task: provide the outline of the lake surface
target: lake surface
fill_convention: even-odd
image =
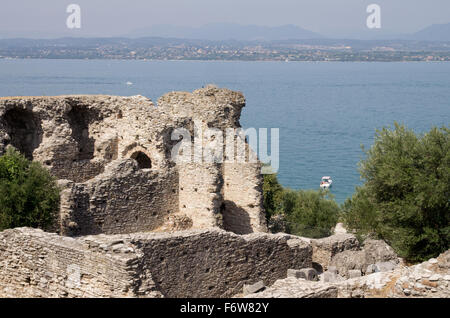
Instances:
[[[338,202],[343,202],[361,182],[357,168],[357,162],[364,157],[360,145],[370,146],[373,142],[375,130],[387,126],[392,126],[395,120],[405,124],[419,133],[429,130],[433,125],[440,126],[448,125],[450,121],[450,63],[333,63],[279,62],[120,61],[110,60],[0,60],[0,96],[82,94],[141,95],[147,96],[155,102],[163,94],[170,91],[191,91],[209,83],[244,92],[248,103],[242,114],[241,123],[246,128],[280,128],[280,166],[278,174],[280,182],[285,186],[297,189],[317,189],[322,176],[331,175],[334,181],[332,191]],[[125,85],[130,81],[134,85]]]

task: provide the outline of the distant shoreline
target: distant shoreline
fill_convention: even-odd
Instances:
[[[367,41],[345,40],[299,40],[247,42],[231,41],[207,41],[180,39],[148,38],[131,39],[123,38],[98,38],[94,39],[76,38],[61,38],[63,39],[43,40],[19,39],[0,40],[0,58],[35,59],[60,59],[95,60],[99,59],[114,60],[155,60],[162,61],[166,60],[199,61],[269,61],[292,62],[395,62],[450,61],[450,42],[404,41]]]
[[[446,60],[433,60],[429,61],[425,60],[356,60],[351,61],[343,60],[329,60],[325,61],[321,60],[291,60],[287,61],[277,60],[243,60],[221,59],[137,59],[115,58],[55,58],[17,57],[8,57],[0,56],[0,60],[39,60],[84,61],[129,61],[152,62],[256,62],[263,63],[267,62],[290,63],[446,63],[450,62],[450,59]]]

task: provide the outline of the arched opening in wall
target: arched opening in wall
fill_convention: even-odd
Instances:
[[[77,142],[78,150],[75,160],[89,160],[94,158],[94,153],[95,139],[90,137],[89,132],[90,114],[86,109],[79,107],[73,107],[71,111],[68,114],[68,121],[71,127],[72,131],[71,137]]]
[[[24,154],[28,159],[33,160],[33,151],[39,146],[42,141],[42,132],[41,121],[30,110],[18,109],[11,109],[6,112],[3,118],[6,125],[7,132],[10,137],[10,144]]]
[[[152,163],[150,158],[144,153],[140,151],[136,152],[131,155],[131,158],[137,161],[139,169],[149,169],[152,167]]]

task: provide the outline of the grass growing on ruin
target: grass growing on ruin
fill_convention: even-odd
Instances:
[[[25,226],[46,229],[50,229],[54,223],[59,204],[59,189],[54,179],[46,169],[36,162],[32,162],[24,157],[21,153],[10,146],[4,155],[0,157],[0,230],[17,227]]]

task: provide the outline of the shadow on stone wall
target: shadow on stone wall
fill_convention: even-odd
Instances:
[[[223,225],[225,230],[232,232],[236,234],[248,234],[253,232],[250,220],[249,214],[246,210],[241,207],[236,205],[235,203],[231,201],[225,200],[222,205],[221,210],[223,217]]]
[[[6,125],[7,132],[10,137],[10,144],[24,154],[28,159],[33,160],[33,151],[38,148],[42,140],[43,131],[42,130],[41,122],[37,116],[32,111],[23,109],[12,109],[7,111],[2,119]]]
[[[89,160],[94,158],[94,151],[95,139],[90,136],[89,131],[89,125],[92,120],[92,114],[90,114],[88,110],[78,106],[75,106],[67,115],[70,126],[72,130],[72,137],[77,143],[79,152],[76,160]]]

